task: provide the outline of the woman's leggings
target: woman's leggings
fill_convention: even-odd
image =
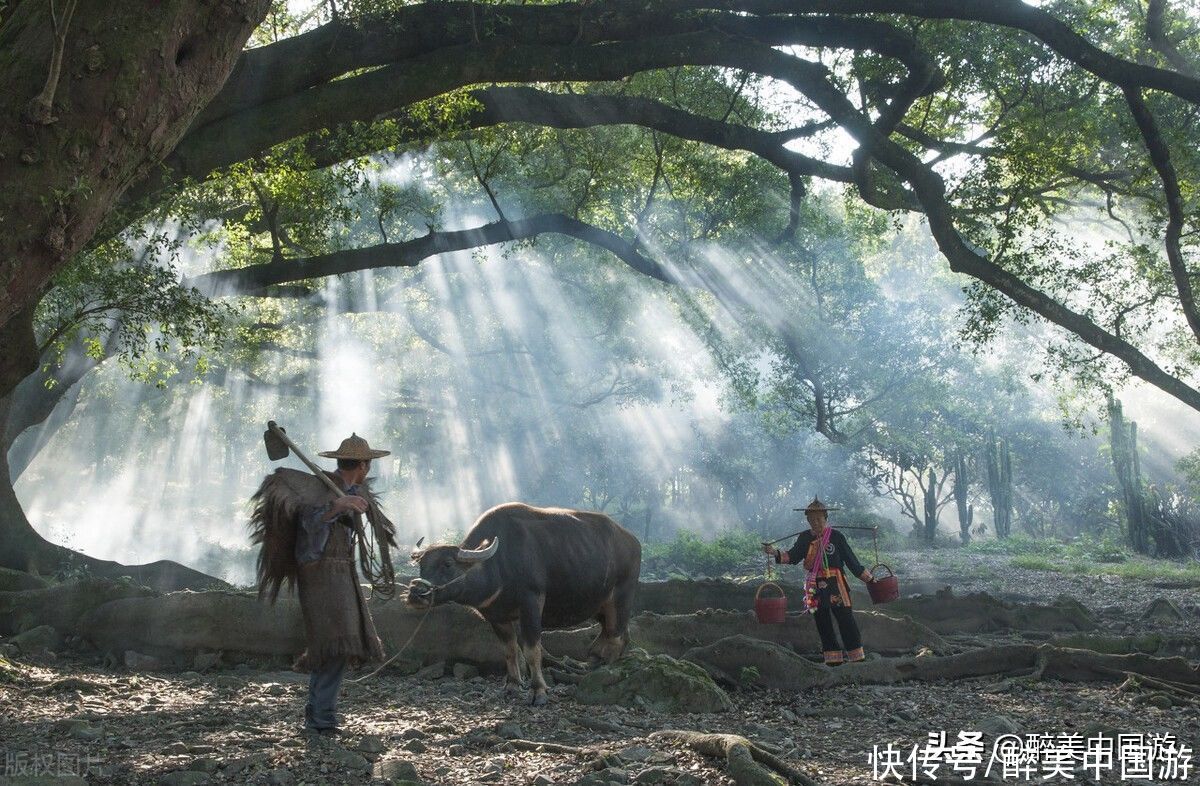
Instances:
[[[846,659],[853,661],[864,660],[864,654],[860,632],[851,609],[844,606],[833,607],[821,605],[813,615],[822,644],[824,661],[828,664],[839,664],[843,662],[843,646]],[[834,630],[834,618],[841,635],[841,646]]]

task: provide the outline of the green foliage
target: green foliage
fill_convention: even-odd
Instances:
[[[233,307],[211,301],[194,289],[181,284],[176,264],[181,244],[162,231],[114,240],[75,257],[56,278],[54,288],[41,300],[36,315],[36,330],[44,355],[53,363],[60,362],[69,347],[80,342],[88,355],[97,361],[114,354],[136,380],[162,385],[184,365],[201,374],[209,362],[206,354],[221,347]],[[139,248],[135,255],[130,246],[136,243]]]
[[[1030,554],[1013,557],[1009,563],[1014,567],[1033,570],[1054,571],[1060,571],[1061,569],[1059,565],[1048,557]]]
[[[967,553],[1000,555],[1018,558],[1041,559],[1052,559],[1056,562],[1114,564],[1128,561],[1131,557],[1127,546],[1121,538],[1110,534],[1099,536],[1085,536],[1068,543],[1046,538],[1035,538],[1018,534],[1006,539],[974,541],[962,550]]]
[[[743,666],[739,673],[739,682],[744,686],[754,685],[761,676],[760,670],[755,666]]]
[[[643,571],[654,573],[672,565],[689,575],[719,576],[736,571],[755,559],[762,560],[761,537],[750,532],[735,530],[723,532],[711,540],[706,540],[694,532],[684,530],[677,533],[674,539],[667,542],[643,544]]]

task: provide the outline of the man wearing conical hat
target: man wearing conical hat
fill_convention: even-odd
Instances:
[[[802,564],[806,570],[804,606],[813,615],[822,644],[824,662],[829,666],[839,666],[845,661],[862,661],[865,656],[860,633],[851,608],[851,596],[843,571],[848,570],[868,584],[875,579],[858,560],[843,533],[827,526],[827,513],[838,508],[830,508],[815,497],[804,510],[811,530],[800,534],[792,548],[783,552],[768,544],[764,544],[764,551],[781,564]],[[834,629],[835,620],[841,637],[840,643]]]
[[[372,449],[366,440],[352,433],[336,450],[320,452],[321,457],[336,459],[337,470],[325,474],[345,492],[340,498],[316,475],[282,467],[266,478],[254,498],[256,505],[251,519],[252,539],[262,545],[258,562],[259,594],[274,601],[283,582],[297,585],[306,636],[306,650],[297,658],[294,669],[310,672],[308,701],[305,710],[305,727],[308,732],[326,735],[337,733],[336,703],[345,669],[383,658],[383,650],[359,582],[354,557],[355,536],[363,536],[362,515],[394,547],[394,525],[384,517],[368,486],[367,477],[373,459],[389,455],[389,451]]]

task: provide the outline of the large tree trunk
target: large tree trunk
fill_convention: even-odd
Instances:
[[[6,454],[8,463],[8,476],[12,483],[16,481],[49,440],[70,417],[78,400],[83,378],[107,358],[118,340],[118,329],[113,329],[106,342],[104,356],[100,358],[92,357],[78,342],[68,348],[61,362],[47,352],[39,361],[39,370],[22,380],[10,395],[8,411],[0,420],[0,450]]]
[[[54,572],[63,560],[63,555],[54,554],[56,547],[40,536],[29,523],[17,498],[12,484],[9,480],[9,471],[5,451],[0,451],[0,545],[0,566],[32,573]],[[6,418],[9,408],[9,398],[0,398],[0,423]]]
[[[6,225],[0,240],[0,395],[6,397],[37,367],[38,351],[32,327],[33,311],[57,272],[89,243],[128,186],[141,179],[173,149],[193,119],[223,85],[249,37],[269,7],[269,0],[162,0],[156,3],[116,3],[81,0],[70,17],[50,3],[28,2],[12,5],[0,25],[0,83],[6,85],[0,101],[0,209]],[[64,47],[57,47],[55,28],[65,29]]]
[[[140,180],[171,151],[196,116],[220,89],[269,5],[269,0],[165,0],[151,4],[81,0],[70,16],[48,3],[12,3],[0,25],[0,83],[6,85],[0,101],[0,208],[5,223],[0,238],[0,421],[6,424],[18,385],[37,370],[39,352],[33,328],[34,309],[57,272],[89,243],[129,185]],[[85,557],[46,541],[31,528],[12,487],[6,454],[0,455],[0,566],[50,573],[72,560],[101,575],[126,575],[129,567]],[[215,580],[172,563],[143,575],[161,586],[211,585]],[[15,436],[5,428],[4,454]]]
[[[171,561],[160,561],[143,565],[128,565],[87,556],[50,542],[37,533],[27,519],[10,480],[6,456],[0,450],[0,567],[41,575],[51,575],[69,568],[77,569],[99,578],[114,578],[128,576],[140,583],[160,591],[215,589],[229,586],[224,581]],[[8,409],[8,399],[0,399],[0,422],[4,422]]]

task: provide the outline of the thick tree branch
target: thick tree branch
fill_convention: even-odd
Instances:
[[[803,13],[870,14],[900,14],[929,19],[949,19],[980,22],[1027,32],[1070,62],[1117,86],[1160,90],[1171,93],[1194,104],[1200,104],[1200,78],[1123,59],[1100,49],[1050,12],[1020,0],[745,0],[737,4],[740,9],[761,14]],[[710,8],[716,4],[709,0]]]
[[[1200,313],[1198,313],[1190,275],[1185,262],[1181,246],[1181,236],[1184,224],[1183,199],[1175,169],[1172,163],[1167,145],[1149,108],[1146,104],[1139,89],[1125,88],[1123,92],[1151,159],[1163,186],[1168,216],[1164,240],[1169,263],[1182,309],[1195,338],[1200,342]]]
[[[1149,0],[1146,16],[1146,30],[1147,38],[1155,49],[1161,54],[1172,67],[1181,73],[1191,77],[1197,77],[1196,67],[1186,58],[1167,34],[1165,28],[1166,0]]]
[[[205,274],[186,281],[184,285],[214,296],[261,294],[265,287],[369,269],[395,267],[412,267],[433,256],[549,234],[566,235],[607,250],[641,274],[669,283],[673,283],[673,277],[655,261],[639,253],[632,243],[611,232],[561,214],[544,214],[529,218],[497,222],[465,230],[436,231],[408,241],[335,252],[308,258],[266,263]]]
[[[894,171],[911,186],[922,206],[937,244],[954,271],[967,274],[1000,292],[1019,305],[1066,329],[1097,349],[1124,361],[1132,373],[1200,411],[1200,392],[1165,371],[1136,347],[1027,283],[972,248],[956,229],[942,178],[908,151],[881,133],[869,119],[862,115],[832,82],[832,74],[822,65],[763,47],[730,46],[721,59],[731,67],[746,68],[784,80],[804,94],[833,119],[875,158]]]

